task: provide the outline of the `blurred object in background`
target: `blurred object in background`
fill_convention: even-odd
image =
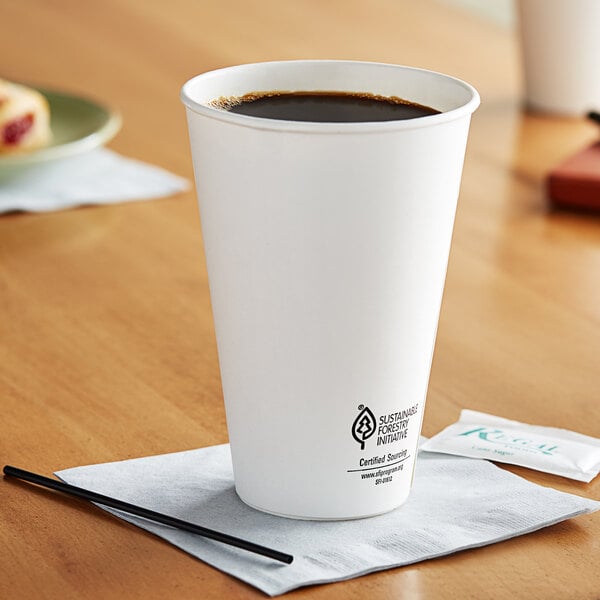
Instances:
[[[47,145],[52,137],[49,124],[50,120],[50,112],[48,102],[41,93],[28,87],[0,79],[0,154],[15,154],[37,149]]]
[[[481,0],[443,0],[449,4],[458,6],[478,15],[503,27],[511,29],[514,25],[515,19],[514,8],[514,4],[513,0],[495,0],[482,2]]]
[[[526,104],[531,109],[560,114],[579,116],[590,110],[600,106],[600,0],[518,0],[521,39],[525,81]]]
[[[597,142],[570,157],[549,173],[547,183],[548,195],[555,206],[566,208],[574,208],[586,210],[600,210],[600,142]],[[600,124],[600,113],[592,112],[587,116],[592,120]]]

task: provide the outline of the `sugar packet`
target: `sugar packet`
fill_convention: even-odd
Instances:
[[[600,471],[600,439],[595,438],[564,429],[527,424],[475,411],[464,409],[461,413],[459,421],[449,426],[423,444],[420,449],[425,451],[443,453],[483,459],[517,465],[589,483]]]

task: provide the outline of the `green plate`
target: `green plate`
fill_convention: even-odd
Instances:
[[[50,109],[50,124],[53,136],[51,144],[41,149],[21,154],[4,156],[0,154],[0,172],[5,172],[79,154],[100,146],[104,144],[114,137],[121,127],[121,118],[119,113],[105,106],[88,99],[52,90],[40,88],[35,88],[45,96],[49,103]]]

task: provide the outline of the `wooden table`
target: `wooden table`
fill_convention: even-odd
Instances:
[[[287,58],[348,58],[416,65],[454,74],[477,86],[483,101],[473,120],[423,432],[429,436],[455,420],[464,406],[528,422],[558,426],[600,436],[600,218],[548,209],[543,190],[543,174],[560,159],[597,137],[595,128],[582,120],[527,115],[520,109],[520,72],[514,33],[441,2],[397,0],[218,1],[214,0],[106,0],[102,2],[0,0],[0,51],[2,75],[98,97],[122,109],[125,127],[110,147],[192,178],[184,111],[178,99],[179,85],[198,72],[235,63]],[[0,216],[0,454],[2,461],[45,473],[65,467],[175,451],[226,442],[227,436],[196,202],[192,191],[176,198],[42,214],[13,214]],[[78,501],[51,496],[13,481],[0,482],[0,597],[13,600],[40,598],[261,598],[265,595],[145,533]],[[298,598],[600,598],[600,515],[594,513],[500,544],[344,582],[299,590],[289,595]],[[600,498],[600,478],[588,485],[519,468],[509,469],[532,481],[591,498]]]

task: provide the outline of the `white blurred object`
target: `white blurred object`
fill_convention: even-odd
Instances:
[[[520,29],[525,78],[526,101],[529,107],[535,110],[570,115],[578,115],[600,106],[600,0],[520,0],[518,4],[520,20]]]
[[[105,148],[100,148],[76,156],[39,165],[0,177],[0,213],[15,211],[45,212],[92,204],[111,204],[134,200],[141,200],[167,196],[189,189],[189,181],[158,167],[125,157]]]

